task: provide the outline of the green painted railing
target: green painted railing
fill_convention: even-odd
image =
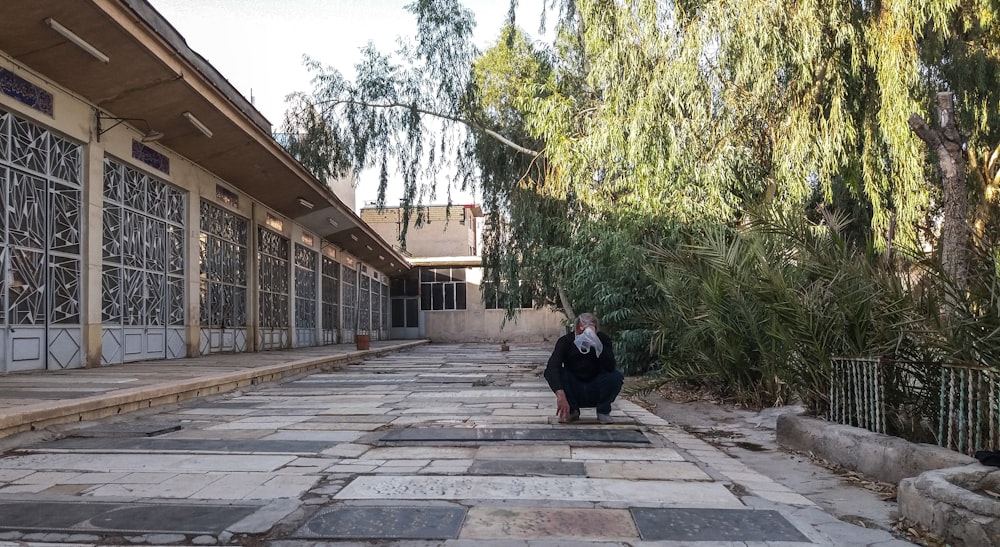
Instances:
[[[938,445],[970,455],[979,450],[997,450],[1000,446],[1000,372],[991,368],[973,364],[910,361],[868,357],[858,358],[838,357],[832,359],[828,420],[876,432],[904,436],[918,430],[931,434]]]

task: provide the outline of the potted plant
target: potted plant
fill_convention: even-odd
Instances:
[[[366,350],[370,349],[370,342],[371,338],[367,331],[358,331],[355,335],[356,350]]]

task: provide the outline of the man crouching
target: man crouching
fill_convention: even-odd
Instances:
[[[544,377],[556,396],[557,414],[561,423],[576,422],[580,416],[580,408],[596,407],[598,421],[603,424],[614,423],[611,415],[612,403],[621,391],[624,379],[623,374],[617,370],[610,337],[599,331],[598,319],[594,314],[584,313],[576,317],[574,331],[559,338],[546,366]]]

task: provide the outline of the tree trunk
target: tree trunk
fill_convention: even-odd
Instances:
[[[576,318],[570,302],[561,284],[557,288],[558,294],[564,313],[570,321]]]
[[[943,197],[943,217],[941,226],[940,241],[941,262],[943,271],[950,277],[959,291],[964,290],[968,275],[968,242],[969,238],[966,160],[962,139],[956,124],[953,93],[949,92],[937,93],[940,129],[933,129],[916,113],[909,118],[909,126],[927,145],[936,156],[942,177]]]

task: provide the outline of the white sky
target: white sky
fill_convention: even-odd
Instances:
[[[415,32],[415,17],[403,8],[414,0],[148,0],[185,39],[190,47],[210,63],[269,120],[276,130],[283,120],[285,95],[298,91],[312,91],[310,77],[302,62],[303,55],[307,54],[325,66],[333,66],[350,78],[361,48],[371,40],[382,52],[395,52],[398,36],[412,36]],[[474,41],[482,50],[496,40],[509,8],[509,0],[465,0],[464,4],[475,12],[477,23]],[[543,0],[519,0],[517,23],[531,34],[536,36]],[[356,194],[356,203],[360,206],[377,198],[377,173],[363,173]],[[397,205],[402,188],[391,181],[387,194],[387,205]],[[453,192],[453,203],[479,202],[475,196]],[[437,194],[443,199],[443,185]]]

